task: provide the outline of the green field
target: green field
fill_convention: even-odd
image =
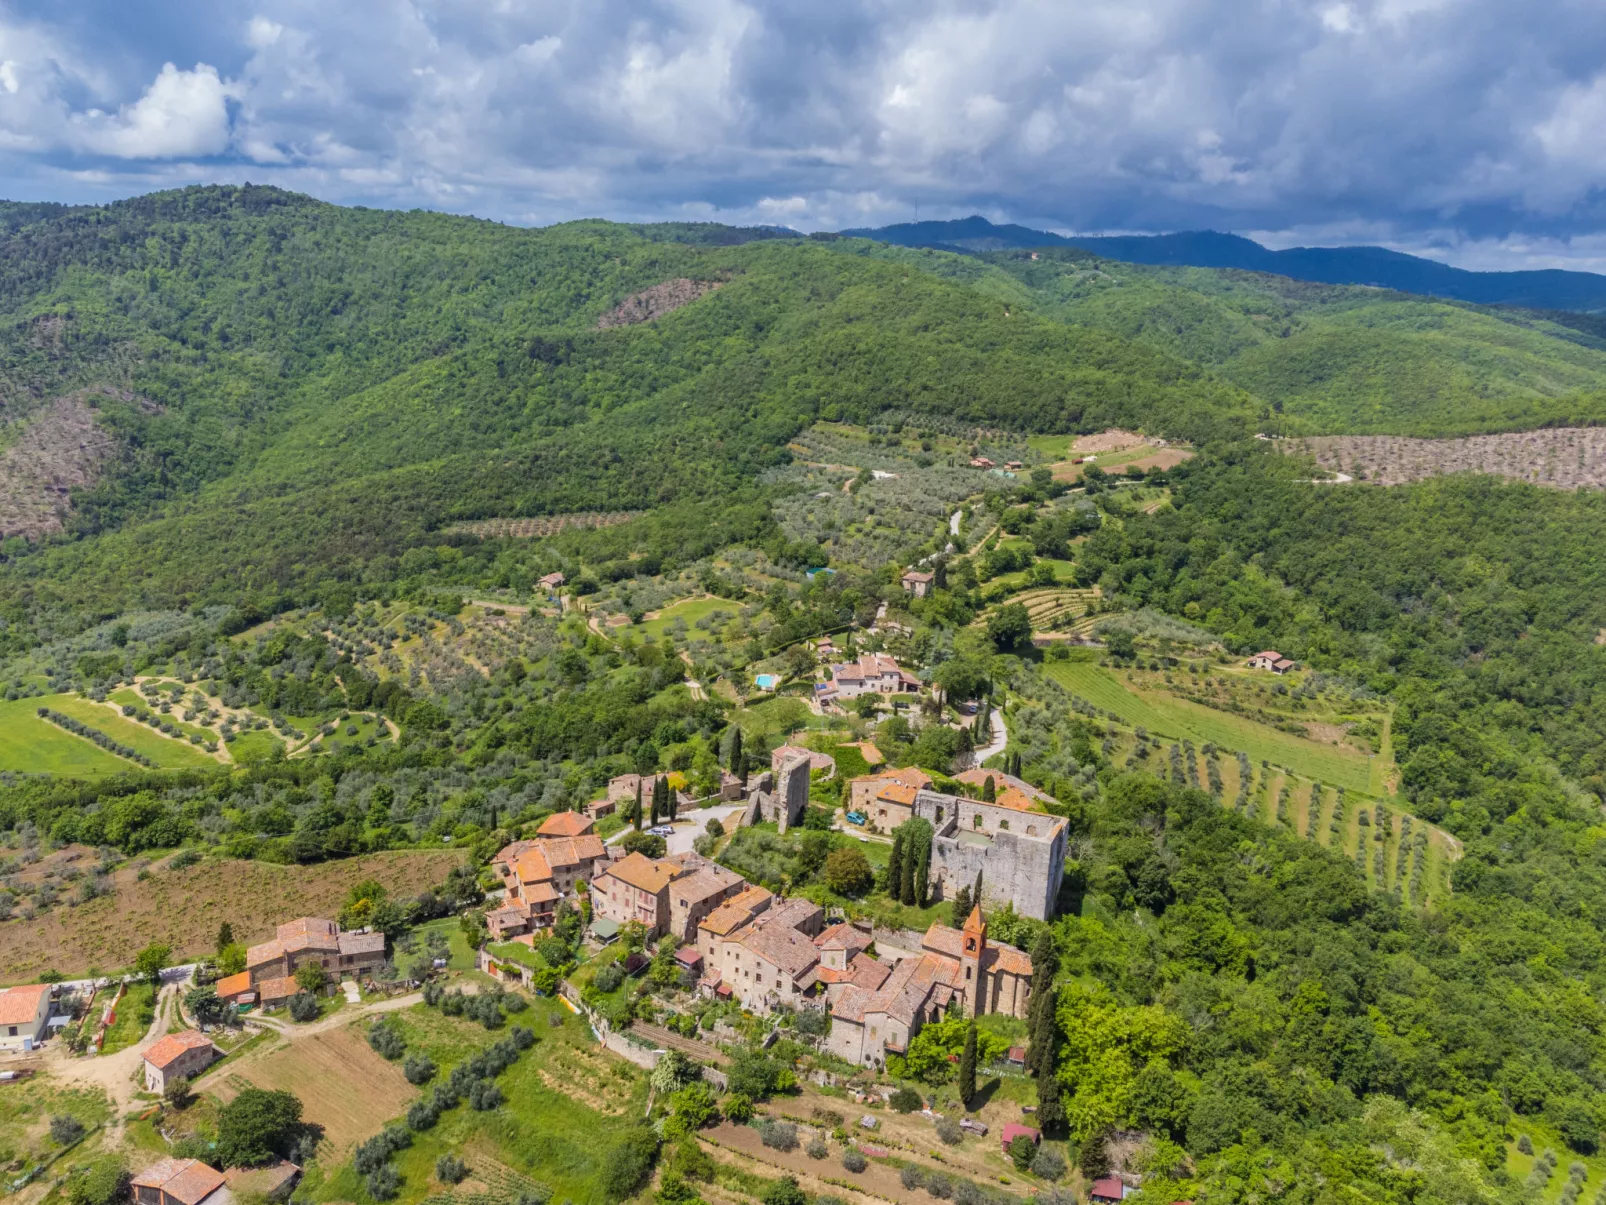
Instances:
[[[112,693],[109,697],[110,701],[120,706],[133,705],[140,716],[158,714],[160,718],[174,724],[186,737],[190,735],[199,735],[208,740],[217,740],[217,733],[199,725],[184,722],[180,717],[185,708],[176,705],[169,713],[161,713],[151,705],[151,701],[134,690],[125,688]]]
[[[284,743],[269,730],[256,730],[238,735],[235,741],[225,746],[236,763],[244,764],[269,758],[273,755],[275,749],[283,749]]]
[[[709,616],[723,616],[718,622],[723,622],[735,617],[740,613],[740,605],[728,600],[710,597],[688,599],[675,603],[659,612],[656,617],[633,627],[618,629],[618,633],[628,631],[649,639],[658,640],[678,620],[684,621],[688,628],[688,640],[692,633],[700,631],[695,627],[696,621]]]
[[[608,1200],[601,1183],[611,1149],[642,1117],[647,1093],[646,1072],[598,1048],[586,1023],[556,1000],[534,999],[530,1008],[511,1021],[534,1029],[538,1043],[497,1079],[507,1101],[493,1112],[476,1112],[465,1103],[443,1114],[436,1127],[414,1136],[413,1144],[392,1158],[403,1179],[397,1205],[416,1205],[427,1198],[442,1200],[446,1189],[433,1175],[437,1157],[452,1152],[468,1163],[470,1183],[482,1184],[491,1199],[510,1200],[540,1184],[550,1190],[553,1201],[569,1200],[578,1205],[604,1205]],[[421,1005],[396,1015],[397,1025],[411,1047],[428,1052],[446,1075],[454,1064],[506,1030],[491,1034],[468,1022],[442,1017]],[[361,1178],[348,1162],[309,1187],[314,1201],[370,1202]],[[375,1132],[385,1120],[375,1117]]]
[[[154,1017],[154,991],[147,982],[129,986],[123,999],[116,1008],[116,1019],[106,1031],[104,1043],[101,1050],[102,1055],[111,1054],[138,1042],[149,1027]]]
[[[1371,790],[1371,758],[1355,752],[1282,733],[1257,722],[1182,700],[1130,689],[1109,669],[1086,662],[1062,662],[1046,665],[1045,672],[1062,686],[1132,725],[1143,727],[1155,735],[1190,739],[1199,745],[1209,742],[1229,751],[1244,751],[1256,764],[1263,760],[1292,769],[1296,774],[1363,793]]]
[[[0,701],[0,770],[78,776],[94,776],[114,774],[133,768],[134,764],[102,749],[89,740],[70,733],[38,717],[37,708],[43,706],[66,712],[61,702],[75,698],[69,694]]]
[[[114,713],[111,709],[75,695],[64,695],[49,706],[102,732],[118,742],[143,754],[163,768],[190,768],[217,765],[216,759],[187,741],[159,734],[146,725]],[[185,730],[200,733],[205,730],[186,725]],[[207,739],[215,739],[215,734],[207,732]]]

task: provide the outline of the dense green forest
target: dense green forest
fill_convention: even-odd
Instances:
[[[1062,915],[1048,929],[1005,916],[1001,933],[1058,961],[1053,1013],[1033,1034],[1034,1066],[1089,1172],[1114,1134],[1145,1132],[1151,1201],[1434,1204],[1556,1199],[1513,1173],[1519,1141],[1594,1162],[1606,1121],[1606,967],[1599,956],[1606,905],[1606,596],[1603,497],[1460,476],[1390,489],[1326,486],[1256,433],[1519,429],[1602,417],[1606,343],[1587,322],[1236,273],[1132,267],[1067,249],[969,256],[691,224],[637,228],[590,221],[533,231],[433,214],[342,209],[271,189],[215,187],[96,207],[0,206],[0,456],[62,396],[82,397],[114,449],[54,535],[0,543],[0,690],[17,706],[70,690],[100,704],[154,675],[204,696],[222,710],[327,728],[318,754],[291,759],[262,740],[230,765],[72,780],[8,773],[0,784],[0,830],[9,849],[80,841],[126,855],[190,845],[220,856],[309,863],[365,851],[458,843],[480,859],[535,820],[594,798],[614,773],[671,771],[714,782],[740,728],[758,755],[798,724],[802,703],[692,692],[685,680],[787,668],[805,638],[866,629],[883,604],[906,609],[896,649],[943,689],[1016,708],[1009,751],[1073,830]],[[1024,585],[1086,590],[1107,613],[1136,612],[1233,657],[1277,647],[1337,692],[1386,712],[1400,805],[1460,840],[1451,895],[1426,909],[1373,890],[1349,857],[1119,763],[1109,717],[1044,688],[1024,606],[1000,605]],[[1192,444],[1196,457],[1118,488],[1096,468],[1056,478],[1045,453],[1014,477],[977,470],[951,493],[914,494],[970,470],[972,447],[1034,457],[1032,440],[1113,426]],[[946,775],[961,757],[953,729],[898,715],[875,732],[884,754]],[[825,893],[820,849],[799,838],[744,850],[781,887]],[[630,521],[536,538],[477,537],[454,522],[625,511]],[[679,281],[687,303],[646,322],[598,326],[617,306]],[[535,589],[555,569],[622,626],[607,630]],[[844,508],[869,554],[820,574],[844,525],[824,503]],[[897,575],[929,553],[942,567],[927,599],[906,599]],[[689,623],[643,616],[684,600],[703,609]],[[482,597],[479,626],[464,630],[465,600]]]

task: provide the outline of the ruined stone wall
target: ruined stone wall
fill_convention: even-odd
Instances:
[[[1057,818],[1044,813],[1023,812],[924,790],[916,796],[915,813],[931,822],[938,835],[934,836],[929,881],[936,898],[951,898],[959,889],[973,884],[979,871],[982,877],[984,906],[999,906],[1009,902],[1019,914],[1041,920],[1050,919],[1063,875],[1065,848],[1064,824]],[[961,840],[961,833],[977,833],[989,839],[986,844]]]

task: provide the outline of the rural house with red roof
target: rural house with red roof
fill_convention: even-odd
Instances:
[[[192,1030],[164,1036],[144,1053],[143,1073],[146,1090],[159,1094],[165,1092],[167,1086],[177,1080],[192,1078],[221,1055],[218,1049],[204,1034]]]
[[[42,1040],[48,1023],[52,992],[49,984],[34,984],[0,990],[0,1050],[30,1051]]]
[[[204,1205],[234,1205],[236,1198],[226,1184],[226,1176],[197,1159],[165,1158],[131,1178],[130,1185],[133,1205]]]

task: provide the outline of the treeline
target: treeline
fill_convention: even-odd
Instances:
[[[122,744],[103,732],[73,718],[45,707],[38,707],[35,712],[39,717],[68,731],[91,741],[109,752],[148,768],[155,768],[155,763],[149,758],[128,746]]]

